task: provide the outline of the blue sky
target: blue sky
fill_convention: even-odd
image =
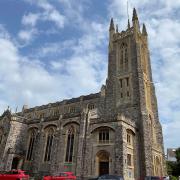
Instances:
[[[107,74],[107,63],[108,31],[110,18],[114,17],[115,22],[119,24],[119,30],[123,30],[127,25],[127,1],[123,0],[36,0],[0,0],[0,103],[0,112],[2,113],[9,105],[13,112],[17,106],[19,111],[25,103],[30,107],[58,101],[67,98],[76,97],[85,94],[94,93],[99,91],[101,86],[105,81]],[[148,31],[153,74],[158,102],[160,118],[163,128],[165,147],[176,147],[180,146],[179,140],[180,134],[180,98],[179,94],[180,90],[180,14],[180,0],[140,0],[129,0],[129,15],[131,20],[132,12],[132,8],[136,7],[140,21],[140,24],[145,23]]]

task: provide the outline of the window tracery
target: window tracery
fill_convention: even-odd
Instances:
[[[4,130],[0,129],[0,145],[2,143],[3,139],[3,131]]]
[[[120,70],[123,71],[128,71],[129,67],[128,54],[128,47],[126,43],[122,43],[121,47],[120,48]]]
[[[99,131],[99,143],[109,143],[110,137],[109,133],[109,129],[102,129],[100,130]]]
[[[48,128],[46,136],[46,145],[45,152],[44,161],[47,162],[45,161],[50,161],[51,159],[51,154],[53,142],[54,136],[54,129],[52,128]]]
[[[75,139],[74,135],[75,137],[75,131],[73,126],[72,126],[68,129],[67,134],[67,139],[66,152],[65,161],[68,162],[72,162],[73,158],[74,143],[74,137]]]
[[[55,116],[58,116],[59,114],[59,110],[57,109],[56,108],[53,112],[54,117]]]
[[[119,80],[120,94],[120,98],[122,99],[122,103],[125,99],[125,101],[129,101],[131,97],[131,90],[130,77],[124,77],[120,79]]]
[[[132,155],[131,154],[127,154],[127,164],[128,166],[132,166]]]
[[[32,157],[34,146],[35,141],[36,137],[36,130],[35,129],[31,129],[29,133],[29,141],[27,154],[26,159],[27,161],[31,161],[32,159]]]
[[[93,104],[88,104],[88,109],[91,110],[95,108],[95,105]]]
[[[75,113],[76,109],[73,105],[72,107],[69,108],[69,112],[71,113]]]

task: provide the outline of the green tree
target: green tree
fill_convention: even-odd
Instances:
[[[176,176],[180,176],[180,149],[179,147],[176,151],[176,157],[177,161],[176,164],[176,168],[175,172]]]
[[[176,157],[177,161],[175,162],[167,161],[167,169],[168,175],[171,175],[176,177],[180,176],[180,148],[178,148],[175,153],[176,155]]]
[[[178,148],[175,153],[176,155],[177,162],[180,163],[180,148]]]
[[[167,171],[168,175],[172,175],[174,167],[174,162],[168,161],[166,161],[167,167]]]

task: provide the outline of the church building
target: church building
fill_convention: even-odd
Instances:
[[[13,113],[8,109],[0,116],[0,171],[15,169],[21,169],[25,170],[35,177],[39,177],[45,175],[50,174],[54,175],[60,172],[71,171],[78,177],[83,178],[90,178],[105,174],[115,174],[123,176],[125,180],[136,179],[146,176],[165,176],[165,165],[162,129],[159,121],[157,103],[154,84],[152,78],[150,55],[148,45],[148,36],[145,25],[140,29],[139,21],[135,8],[133,11],[132,23],[128,22],[127,29],[120,32],[114,25],[113,18],[110,22],[109,33],[108,72],[106,81],[99,92],[70,99],[31,108],[24,106],[21,112]]]

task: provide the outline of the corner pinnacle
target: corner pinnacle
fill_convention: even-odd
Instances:
[[[132,21],[138,20],[138,18],[137,13],[135,7],[133,10],[133,14]]]
[[[116,33],[118,33],[118,24],[116,24]]]
[[[130,29],[130,22],[128,18],[128,29]]]
[[[144,23],[143,24],[142,33],[143,35],[147,35],[146,27]]]
[[[114,23],[113,18],[111,18],[109,30],[112,31],[110,30],[115,30],[114,25]]]

